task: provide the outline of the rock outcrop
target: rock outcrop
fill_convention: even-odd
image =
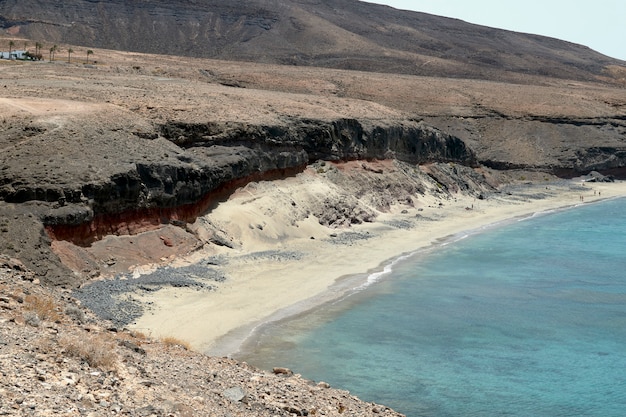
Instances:
[[[435,161],[450,161],[476,166],[477,162],[474,153],[460,140],[422,123],[406,121],[398,125],[363,123],[355,119],[339,119],[329,123],[317,120],[294,120],[284,126],[253,126],[235,123],[214,124],[197,124],[169,123],[162,127],[162,135],[183,148],[215,146],[235,146],[240,143],[250,149],[267,150],[278,155],[279,163],[312,163],[318,160],[333,161],[363,159],[386,159],[391,158],[416,164]],[[305,159],[298,153],[304,151]]]
[[[429,117],[427,122],[461,138],[476,151],[480,164],[499,170],[520,169],[539,170],[566,178],[578,177],[594,170],[626,179],[626,146],[624,139],[626,132],[626,118],[619,111],[614,114],[601,117],[541,117],[530,115],[521,116],[500,114],[489,116],[455,118],[445,117]]]
[[[433,162],[452,162],[472,167],[477,166],[476,155],[462,140],[419,122],[403,119],[393,121],[346,118],[332,120],[293,118],[274,124],[191,120],[166,120],[160,123],[147,123],[108,104],[102,107],[103,116],[95,116],[87,103],[79,103],[79,113],[51,117],[14,117],[10,126],[4,123],[0,143],[4,147],[0,177],[0,212],[10,220],[0,242],[0,251],[21,259],[41,276],[43,282],[72,287],[85,278],[77,279],[50,250],[51,239],[68,241],[85,246],[110,235],[128,235],[159,228],[168,223],[183,226],[240,187],[251,181],[272,180],[296,174],[317,161],[345,161],[361,159],[395,159],[413,164]],[[346,218],[365,219],[372,215],[364,211],[354,214],[339,213],[327,222],[343,224]],[[17,108],[33,108],[33,102],[16,100]],[[42,105],[73,105],[43,100]]]
[[[28,183],[27,178],[18,185],[12,183],[0,188],[0,197],[9,203],[25,203],[31,201],[52,203],[51,208],[42,216],[43,223],[53,238],[71,240],[78,243],[86,244],[107,234],[124,234],[174,220],[191,221],[221,197],[249,181],[277,178],[301,171],[307,165],[319,160],[342,161],[361,159],[396,159],[416,164],[432,162],[454,162],[477,167],[476,156],[461,140],[419,123],[407,122],[402,125],[379,125],[365,126],[355,119],[343,119],[329,123],[311,120],[298,120],[284,126],[255,126],[231,123],[223,126],[212,123],[204,124],[166,123],[159,128],[160,136],[176,144],[176,157],[147,159],[120,166],[118,171],[98,181],[75,181],[60,189],[56,183]],[[157,139],[140,139],[147,142]]]

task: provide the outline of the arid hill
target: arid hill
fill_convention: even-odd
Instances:
[[[528,76],[541,76],[575,80],[616,82],[611,67],[625,63],[602,55],[586,47],[551,38],[496,29],[470,24],[462,21],[352,0],[287,0],[129,1],[114,0],[110,1],[76,0],[57,2],[34,0],[8,0],[0,3],[0,27],[12,35],[53,44],[62,44],[150,53],[291,65],[299,65],[419,75],[472,78],[526,82]]]

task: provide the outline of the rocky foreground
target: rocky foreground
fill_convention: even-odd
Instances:
[[[101,321],[65,292],[41,287],[34,275],[19,262],[3,256],[0,260],[0,415],[26,415],[41,416],[58,415],[203,416],[400,416],[384,406],[361,401],[346,391],[331,388],[327,383],[307,381],[287,369],[276,368],[272,374],[226,358],[210,357],[187,350],[185,342],[174,339],[153,340],[142,334],[112,327],[110,323]]]

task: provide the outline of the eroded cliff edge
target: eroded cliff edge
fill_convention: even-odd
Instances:
[[[34,145],[44,146],[52,139],[56,139],[57,155],[45,154],[45,160],[31,159],[28,167],[19,162],[19,152],[3,171],[3,178],[0,194],[5,212],[25,213],[31,224],[27,227],[14,219],[6,224],[6,229],[37,229],[38,220],[46,230],[21,243],[22,248],[34,244],[40,249],[33,256],[22,250],[22,259],[52,283],[71,284],[68,274],[45,265],[46,261],[35,259],[48,256],[49,238],[67,240],[80,245],[87,245],[109,234],[132,234],[156,228],[163,224],[173,223],[179,225],[191,222],[213,204],[247,182],[280,178],[300,172],[308,165],[317,161],[340,161],[378,159],[394,159],[414,164],[433,162],[453,162],[472,167],[477,165],[476,156],[461,140],[418,122],[409,121],[396,125],[365,124],[355,119],[339,119],[329,123],[317,120],[299,120],[280,126],[257,126],[241,123],[196,123],[170,122],[156,126],[153,132],[136,132],[131,136],[119,135],[115,138],[114,155],[101,152],[99,143],[111,141],[110,133],[74,138],[73,146],[44,127],[34,130],[29,139]],[[20,249],[14,246],[7,251],[16,256]],[[81,158],[88,167],[76,162],[76,158]]]
[[[598,85],[539,80],[537,85],[519,85],[481,81],[441,79],[343,71],[146,56],[100,51],[99,65],[48,63],[9,63],[1,69],[6,80],[0,99],[0,196],[1,200],[0,251],[19,258],[49,283],[75,287],[82,280],[63,267],[50,249],[51,237],[86,245],[107,235],[134,233],[171,224],[182,226],[248,181],[280,178],[296,174],[315,161],[395,160],[415,167],[432,162],[454,162],[458,169],[432,181],[442,185],[452,176],[457,187],[465,187],[476,168],[484,165],[499,169],[517,169],[569,176],[583,175],[592,169],[620,175],[626,165],[626,90]],[[419,193],[420,184],[405,176],[390,183],[362,182],[380,192],[393,187]],[[477,194],[492,186],[487,182],[471,191]]]

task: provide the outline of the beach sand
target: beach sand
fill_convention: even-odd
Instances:
[[[427,192],[415,202],[414,207],[397,205],[378,215],[374,221],[338,229],[322,226],[316,217],[297,214],[302,202],[333,193],[332,186],[307,171],[295,177],[273,182],[252,183],[241,189],[197,222],[196,227],[208,223],[232,238],[232,248],[210,246],[175,261],[176,265],[185,265],[207,258],[221,259],[220,269],[228,279],[218,284],[215,291],[166,287],[156,291],[133,294],[148,307],[145,314],[129,327],[156,337],[172,336],[187,341],[196,350],[219,356],[232,355],[257,326],[316,307],[363,283],[371,273],[382,270],[385,265],[398,256],[429,247],[453,236],[535,213],[589,203],[603,199],[626,195],[626,183],[583,183],[579,180],[545,184],[538,182],[517,187],[515,191],[496,193],[484,199],[455,192],[446,198]]]

